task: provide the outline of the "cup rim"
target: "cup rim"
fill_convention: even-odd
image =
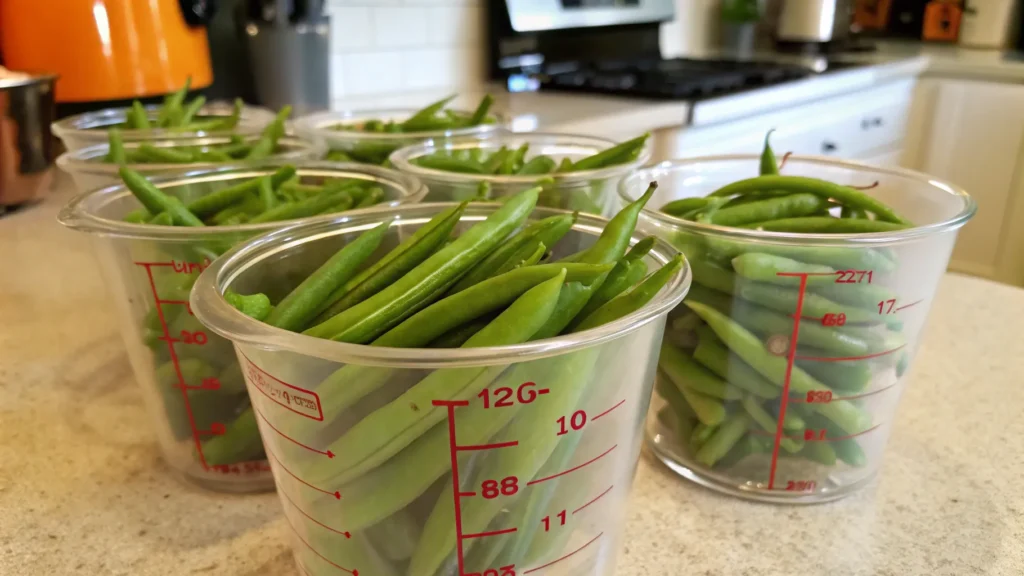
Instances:
[[[234,234],[255,234],[298,224],[332,219],[342,213],[314,216],[280,222],[271,222],[228,226],[194,227],[167,226],[128,222],[101,217],[89,211],[86,204],[101,197],[131,196],[125,183],[117,183],[76,195],[59,212],[58,221],[71,229],[103,235],[134,239],[192,241],[216,238]],[[366,164],[314,161],[296,164],[284,161],[269,161],[260,163],[222,165],[214,169],[201,169],[172,174],[162,174],[149,179],[158,189],[249,176],[253,178],[269,174],[286,165],[295,166],[297,175],[358,178],[385,183],[401,191],[403,197],[376,206],[395,206],[418,203],[426,196],[428,189],[421,181],[413,176],[390,169]],[[369,209],[347,210],[344,214],[364,213]]]
[[[495,112],[489,112],[488,116],[495,118],[497,122],[490,124],[481,124],[465,128],[398,133],[382,133],[334,130],[330,127],[348,121],[386,117],[409,117],[421,108],[383,108],[381,109],[332,110],[313,113],[298,118],[295,122],[297,132],[313,134],[328,141],[348,142],[369,141],[384,143],[414,139],[415,140],[469,136],[484,137],[506,131],[507,119],[505,115]],[[472,114],[472,111],[454,108],[447,109],[464,114]]]
[[[661,224],[690,232],[719,235],[737,240],[771,242],[781,244],[817,245],[884,244],[899,243],[962,227],[976,213],[977,204],[966,191],[952,183],[910,169],[883,167],[853,161],[814,156],[791,155],[787,160],[787,165],[800,164],[867,172],[921,181],[934,190],[959,198],[963,203],[960,211],[955,215],[939,222],[893,231],[882,232],[829,234],[762,231],[695,222],[666,214],[654,207],[643,207],[642,216]],[[755,163],[760,161],[760,154],[734,154],[697,157],[665,161],[645,167],[626,177],[619,184],[619,197],[624,203],[636,200],[630,192],[630,187],[639,182],[645,183],[657,179],[653,176],[659,172],[672,172],[704,164],[744,161]]]
[[[610,178],[631,173],[650,160],[652,153],[652,145],[649,138],[639,155],[635,161],[602,168],[573,172],[526,176],[467,174],[427,168],[411,163],[413,159],[441,150],[458,150],[474,148],[499,148],[514,142],[540,145],[541,141],[556,146],[592,146],[601,151],[620,143],[610,139],[583,135],[541,132],[507,134],[486,139],[463,138],[439,140],[429,140],[397,149],[390,155],[389,160],[400,171],[418,176],[422,179],[452,183],[469,182],[487,182],[493,185],[530,185],[544,178],[551,178],[560,186]]]
[[[517,363],[563,354],[602,343],[635,331],[669,311],[680,303],[690,287],[692,274],[684,257],[682,267],[652,300],[638,310],[615,321],[581,332],[515,345],[474,348],[441,349],[419,348],[391,348],[331,341],[273,327],[243,314],[228,303],[222,296],[222,289],[255,262],[273,256],[298,244],[331,235],[367,230],[389,218],[403,222],[424,223],[441,211],[455,207],[457,202],[410,205],[389,209],[373,209],[320,222],[293,225],[235,247],[216,260],[201,273],[193,288],[190,302],[197,319],[216,333],[234,342],[269,350],[281,350],[338,362],[380,366],[426,368],[465,367]],[[596,236],[600,234],[609,220],[594,215],[580,214],[572,229]],[[499,208],[501,203],[474,203],[468,205],[461,219],[480,221]],[[664,265],[679,252],[664,241],[657,238],[649,255]],[[531,215],[538,218],[573,213],[565,210],[537,207]],[[638,230],[631,237],[631,245],[647,236]]]
[[[274,119],[274,112],[264,107],[245,104],[242,109],[238,125],[234,128],[227,130],[203,131],[178,131],[165,128],[154,128],[146,130],[134,129],[120,129],[124,141],[177,139],[193,137],[214,136],[237,133],[244,134],[257,133]],[[51,129],[56,136],[63,140],[67,137],[105,142],[107,138],[104,121],[115,122],[125,122],[129,108],[125,107],[103,109],[70,116],[51,123]],[[219,100],[205,103],[199,110],[199,115],[225,117],[230,113],[229,102]],[[160,109],[160,105],[151,104],[143,106],[151,118]],[[81,125],[95,122],[96,126],[86,127]],[[217,114],[223,110],[224,114]]]

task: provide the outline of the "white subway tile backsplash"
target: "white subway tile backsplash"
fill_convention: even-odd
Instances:
[[[339,6],[332,9],[331,14],[331,38],[332,54],[355,48],[366,49],[373,46],[373,32],[371,14],[371,9],[366,7],[348,6]]]
[[[381,7],[373,10],[375,45],[381,48],[399,48],[421,46],[427,43],[427,9],[419,7]]]
[[[367,95],[399,90],[403,87],[403,56],[401,52],[368,52],[343,55],[343,82],[346,95]]]
[[[483,12],[480,6],[466,5],[445,5],[429,7],[428,28],[428,40],[431,45],[446,46],[475,46],[481,42],[483,25],[482,18]]]

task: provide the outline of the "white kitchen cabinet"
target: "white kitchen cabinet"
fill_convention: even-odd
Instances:
[[[950,269],[1024,286],[1024,257],[1019,256],[1024,247],[1024,183],[1022,179],[1024,131],[1024,86],[989,82],[937,79],[922,80],[917,91],[903,165],[949,181],[963,188],[977,201],[979,209],[974,219],[961,230],[950,264]]]

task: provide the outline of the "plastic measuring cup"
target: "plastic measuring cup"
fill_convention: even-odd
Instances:
[[[122,184],[79,195],[62,210],[59,219],[66,226],[92,234],[96,255],[119,314],[122,333],[136,379],[140,384],[164,457],[173,469],[188,480],[211,489],[238,492],[270,489],[272,481],[254,423],[241,418],[249,403],[239,366],[230,344],[196,322],[188,303],[189,292],[200,271],[222,252],[241,240],[285,226],[286,222],[197,228],[133,224],[121,220],[141,205]],[[377,183],[385,192],[385,203],[417,202],[426,192],[421,183],[406,175],[373,166],[321,163],[298,167],[298,177],[308,183],[324,178],[355,178]],[[152,180],[157,187],[186,201],[245,180],[272,173],[279,166],[269,165],[257,168],[236,166]]]
[[[154,128],[146,130],[130,129],[125,128],[129,108],[114,108],[84,113],[64,118],[51,124],[52,131],[62,142],[67,150],[72,151],[89,146],[108,143],[108,128],[120,127],[122,138],[124,142],[159,140],[173,138],[208,136],[223,136],[233,134],[257,134],[268,124],[274,120],[275,114],[268,109],[256,106],[246,105],[241,109],[238,124],[230,130],[214,131],[191,131],[180,129]],[[199,109],[196,120],[204,120],[229,117],[233,112],[233,104],[225,101],[210,102]],[[150,105],[145,108],[149,119],[156,121],[161,105]]]
[[[684,251],[693,269],[694,285],[684,304],[671,313],[662,353],[656,397],[647,426],[648,443],[660,459],[679,474],[715,490],[761,501],[808,503],[837,499],[863,486],[878,472],[897,406],[924,329],[932,299],[949,260],[958,229],[974,214],[975,204],[961,189],[918,173],[830,160],[790,157],[782,174],[814,177],[850,186],[877,186],[863,191],[887,204],[918,227],[887,233],[828,235],[777,233],[699,224],[658,212],[670,200],[706,195],[728,183],[758,175],[758,157],[726,156],[667,162],[642,170],[622,183],[623,199],[637,197],[652,179],[660,184],[640,224]],[[701,305],[719,318],[718,327],[695,314]]]
[[[276,329],[241,314],[220,297],[227,288],[244,294],[265,291],[275,302],[344,244],[384,220],[397,215],[380,252],[386,252],[450,204],[420,204],[344,220],[292,227],[262,238],[219,259],[200,276],[192,295],[192,308],[203,323],[235,343],[293,538],[293,550],[302,572],[309,575],[468,574],[611,574],[622,526],[625,503],[636,462],[666,312],[679,302],[689,286],[689,272],[683,268],[647,306],[613,323],[575,334],[513,346],[469,349],[400,349],[339,343]],[[555,249],[555,259],[591,245],[606,221],[582,215]],[[467,386],[447,394],[417,396],[425,377],[437,382],[442,375]],[[380,418],[380,407],[385,405],[423,415],[411,428]],[[462,230],[493,212],[494,204],[468,206],[457,229]],[[647,258],[652,270],[668,261],[676,252],[660,240]],[[532,217],[539,219],[557,212],[538,208]]]
[[[118,173],[119,165],[102,161],[109,151],[109,145],[104,143],[66,152],[56,159],[57,166],[71,175],[79,191],[83,192],[119,183],[120,179]],[[323,142],[286,137],[278,140],[278,151],[255,164],[279,162],[293,163],[321,159],[325,151]],[[244,160],[226,163],[204,162],[177,164],[145,163],[127,164],[131,168],[149,177],[164,174],[180,174],[187,171],[206,170],[242,164]],[[126,150],[132,150],[145,143],[160,148],[182,146],[206,146],[230,143],[230,137],[213,137],[181,138],[158,140],[140,140],[123,144]],[[246,141],[255,142],[259,134],[246,136]]]
[[[529,146],[526,161],[538,155],[548,155],[558,162],[564,159],[576,161],[616,145],[615,141],[601,138],[560,134],[528,133],[504,135],[487,139],[432,140],[396,151],[390,159],[396,169],[414,175],[424,181],[429,190],[427,201],[461,201],[481,197],[498,198],[514,194],[537,185],[542,179],[551,178],[555,182],[544,184],[544,190],[539,201],[540,205],[611,217],[620,208],[616,189],[624,177],[646,163],[652,154],[649,141],[635,161],[598,169],[545,175],[483,175],[452,172],[426,168],[413,163],[414,159],[441,151],[459,151],[482,150],[489,154],[504,147],[514,150],[525,144]]]
[[[309,139],[324,139],[329,149],[328,158],[333,159],[378,164],[383,164],[394,150],[430,139],[441,139],[461,137],[488,138],[504,132],[505,118],[492,112],[489,117],[496,119],[494,123],[454,129],[404,133],[380,133],[338,129],[343,125],[357,125],[370,120],[393,120],[400,123],[416,113],[419,109],[383,109],[379,110],[345,111],[328,111],[311,114],[296,120],[295,127],[298,134]],[[473,111],[459,111],[469,118]]]

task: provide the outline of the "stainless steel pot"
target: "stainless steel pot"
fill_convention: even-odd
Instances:
[[[27,77],[0,78],[0,208],[24,203],[39,197],[49,189],[54,171],[50,169],[57,154],[57,145],[50,132],[50,125],[55,119],[54,85],[57,76],[48,74],[40,74]]]

